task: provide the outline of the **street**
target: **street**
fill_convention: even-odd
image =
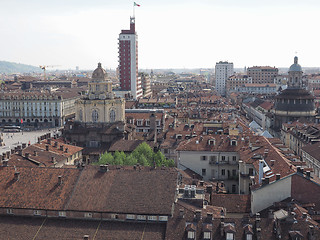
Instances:
[[[50,129],[46,129],[28,132],[23,131],[19,132],[1,132],[2,137],[5,145],[0,147],[0,155],[4,152],[9,151],[13,148],[24,143],[29,144],[27,143],[33,144],[37,142],[38,137],[47,133],[54,133],[50,136],[58,132],[58,128],[52,128]]]

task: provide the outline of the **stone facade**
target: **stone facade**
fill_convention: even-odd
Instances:
[[[124,122],[125,118],[125,100],[121,98],[115,98],[112,89],[112,83],[110,79],[108,79],[107,75],[104,69],[102,68],[100,62],[97,69],[93,73],[91,82],[89,84],[89,90],[88,94],[79,100],[75,102],[76,109],[76,113],[75,120],[79,122],[86,123],[110,123],[119,121]]]

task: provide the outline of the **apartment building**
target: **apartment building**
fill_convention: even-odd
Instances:
[[[247,68],[247,75],[252,78],[252,83],[274,83],[274,79],[278,76],[278,68],[267,66],[255,66]]]
[[[226,94],[226,86],[227,80],[230,76],[234,74],[234,72],[233,63],[226,62],[220,61],[221,62],[217,62],[215,66],[215,88],[217,92],[223,96],[227,95]]]
[[[74,117],[75,113],[75,101],[80,98],[80,96],[77,89],[67,88],[69,89],[59,89],[56,91],[38,91],[26,92],[22,91],[8,92],[3,92],[0,96],[0,110],[0,122],[2,125],[13,124],[18,125],[22,124],[26,127],[55,127],[62,126],[67,119]]]

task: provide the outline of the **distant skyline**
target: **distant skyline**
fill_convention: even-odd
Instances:
[[[139,44],[139,68],[143,69],[162,68],[214,68],[216,61],[228,61],[233,62],[236,68],[250,67],[254,65],[284,67],[290,67],[296,54],[299,58],[299,63],[304,67],[320,67],[319,56],[320,55],[318,25],[317,17],[320,10],[320,2],[316,0],[263,0],[259,1],[249,0],[227,0],[223,1],[207,0],[194,1],[190,0],[164,0],[160,1],[148,0],[137,1],[142,7],[135,7],[136,27]],[[57,69],[75,69],[77,65],[81,69],[94,69],[100,61],[104,67],[115,69],[118,64],[118,37],[121,29],[129,29],[129,22],[133,7],[133,1],[121,0],[114,1],[102,0],[58,0],[52,1],[44,0],[12,0],[8,1],[2,0],[0,4],[0,22],[1,34],[0,43],[1,51],[0,60],[35,65],[58,65]]]

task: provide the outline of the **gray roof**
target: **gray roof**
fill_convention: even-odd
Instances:
[[[294,58],[294,64],[291,65],[289,69],[289,72],[302,72],[302,68],[301,67],[298,63],[298,58],[296,55]]]
[[[302,72],[302,68],[301,68],[300,64],[292,64],[289,69],[289,72]]]

